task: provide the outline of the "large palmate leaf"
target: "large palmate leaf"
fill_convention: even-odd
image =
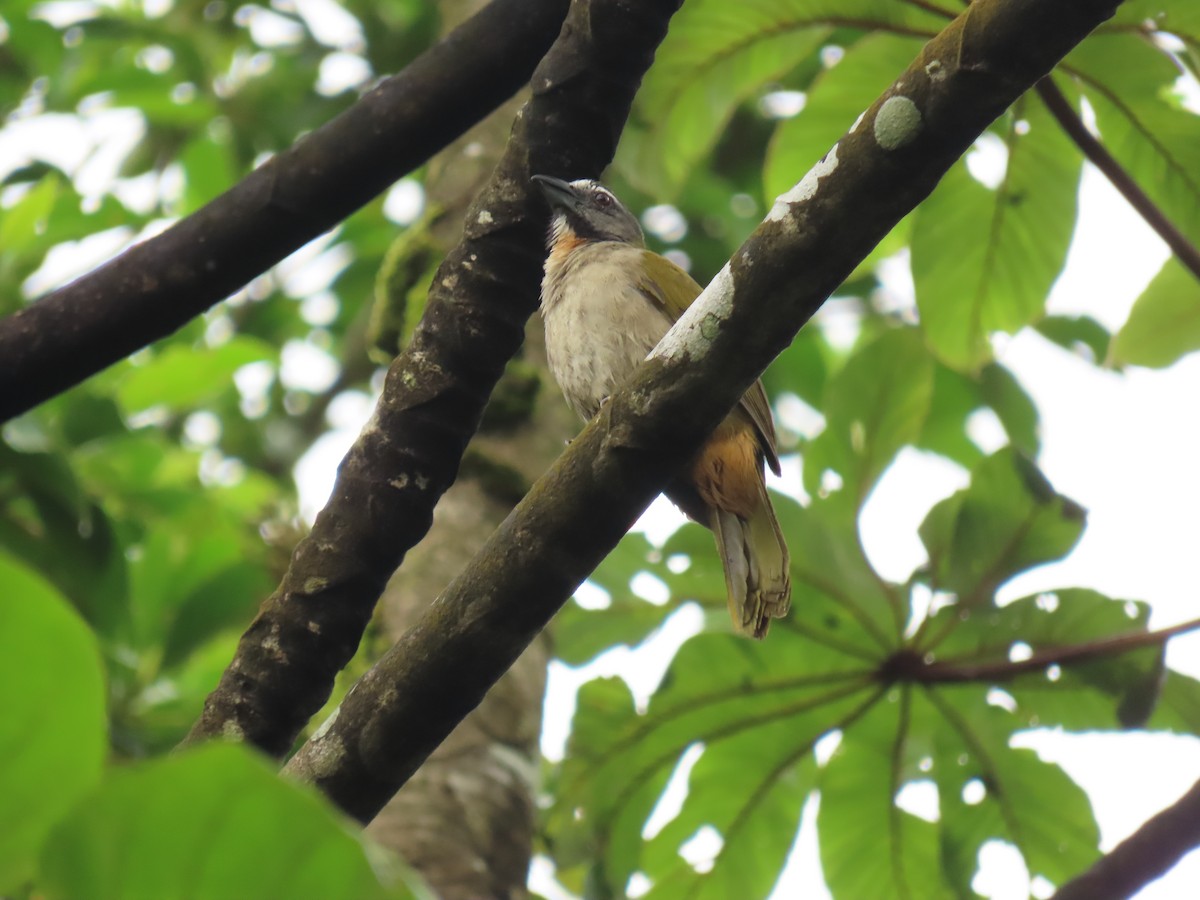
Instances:
[[[962,161],[953,167],[916,213],[912,239],[912,268],[922,328],[933,351],[949,366],[966,371],[979,369],[990,357],[989,334],[999,331],[1011,333],[1041,317],[1049,289],[1063,267],[1075,222],[1077,193],[1082,157],[1039,102],[1027,95],[993,127],[1008,152],[1003,174],[994,189],[974,179]]]
[[[104,897],[114,900],[155,897],[225,898],[235,896],[263,898],[300,898],[311,897],[412,898],[422,895],[402,883],[400,869],[376,870],[360,842],[340,818],[311,791],[280,779],[271,767],[243,747],[210,746],[111,775],[93,797],[52,835],[42,859],[44,895],[51,898]]]
[[[567,756],[559,773],[548,825],[555,837],[555,860],[561,869],[596,864],[591,877],[599,895],[620,894],[631,874],[646,865],[671,882],[684,876],[674,852],[701,819],[724,830],[732,859],[744,859],[754,851],[740,847],[741,831],[754,836],[784,813],[766,798],[777,782],[786,791],[809,749],[831,724],[854,717],[871,691],[861,663],[778,628],[769,643],[754,646],[728,635],[710,634],[691,639],[678,653],[646,712],[638,714],[624,686],[612,680],[590,683],[581,691]],[[709,761],[713,767],[743,746],[739,736],[750,734],[761,740],[775,734],[771,747],[756,747],[750,754],[753,764],[726,773],[730,784],[721,791],[698,793],[678,826],[667,825],[647,862],[642,863],[642,829],[680,755],[692,744],[703,743],[708,754],[730,741],[737,741]],[[790,830],[794,832],[803,791],[793,791]],[[763,851],[779,858],[786,853],[788,842],[780,841]],[[696,776],[705,783],[705,768]]]
[[[722,0],[698,0],[685,6],[675,18],[638,95],[630,128],[626,131],[618,160],[623,175],[635,185],[660,197],[670,197],[680,188],[693,166],[709,151],[737,105],[772,80],[780,77],[814,54],[837,27],[886,28],[933,37],[945,20],[913,5],[876,0],[752,0],[732,5]],[[828,145],[792,176],[793,183],[823,154]]]
[[[11,558],[0,555],[0,746],[0,842],[0,894],[15,892],[32,874],[40,845],[52,826],[97,781],[106,751],[103,669],[95,639],[77,615],[51,585]]]
[[[708,746],[688,775],[688,794],[680,813],[648,841],[640,868],[655,884],[647,896],[659,900],[666,898],[709,898],[719,900],[733,896],[764,896],[769,893],[791,848],[805,798],[813,786],[816,769],[809,741],[797,741],[795,720],[781,719]],[[680,852],[689,839],[706,829],[714,830],[721,839],[720,849],[710,861],[686,862]],[[729,778],[730,771],[747,771],[747,778]],[[747,794],[747,782],[755,785]]]
[[[911,690],[892,690],[886,701],[877,705],[860,723],[842,733],[842,740],[822,772],[820,780],[821,800],[818,823],[822,868],[834,896],[870,900],[938,900],[952,896],[938,866],[937,826],[898,808],[893,801],[906,779],[906,759],[913,730]]]
[[[1058,658],[1066,647],[1086,648],[1089,643],[1145,634],[1149,613],[1147,604],[1112,599],[1093,591],[1075,588],[1044,593],[1015,601],[1003,607],[971,611],[955,607],[944,609],[932,619],[928,634],[940,636],[922,644],[929,659],[953,670],[966,665],[982,675],[1005,670],[1008,660],[1026,655],[1031,659]],[[1066,654],[1059,663],[1034,665],[1009,677],[1004,684],[1010,713],[1025,727],[1056,726],[1072,730],[1142,726],[1155,707],[1163,675],[1161,643],[1117,653]]]
[[[1013,844],[1023,855],[1031,873],[1059,883],[1087,868],[1098,854],[1099,833],[1086,795],[1058,766],[1041,761],[1032,750],[1012,748],[1008,742],[1021,721],[1014,715],[988,703],[984,686],[962,686],[926,690],[923,695],[937,721],[932,728],[931,774],[938,789],[942,846],[950,862],[946,870],[954,879],[959,897],[969,887],[980,849],[986,840],[1001,839]]]

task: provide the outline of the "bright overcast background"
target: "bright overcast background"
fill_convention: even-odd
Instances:
[[[1163,371],[1132,369],[1120,374],[1098,368],[1028,330],[997,341],[998,356],[1036,400],[1042,423],[1041,467],[1057,490],[1089,509],[1088,526],[1078,547],[1066,560],[1021,575],[1000,592],[1003,601],[1047,589],[1081,586],[1153,604],[1152,628],[1168,626],[1198,616],[1196,562],[1200,551],[1200,354]],[[1090,795],[1107,850],[1200,779],[1200,739],[1136,733],[1068,735],[1052,729],[1024,733],[1019,741],[1064,768]],[[1094,169],[1085,169],[1079,223],[1067,267],[1050,300],[1049,313],[1093,315],[1113,331],[1124,322],[1131,304],[1168,255],[1163,245]],[[24,117],[0,127],[0,173],[17,167],[36,154],[73,174],[83,194],[95,194],[112,184],[120,161],[140,137],[140,121],[128,111],[102,109],[66,115]],[[926,559],[916,530],[931,505],[967,484],[966,472],[940,458],[908,449],[884,476],[862,514],[866,551],[881,575],[901,583]],[[613,650],[581,670],[552,664],[542,747],[549,759],[561,758],[578,685],[596,675],[620,674],[642,700],[650,695],[676,647],[700,628],[700,613],[685,605],[642,648]],[[370,398],[351,392],[329,410],[332,429],[297,466],[302,508],[310,521],[329,493],[337,463],[370,412]],[[816,845],[815,795],[806,806],[799,837],[774,898],[826,898]],[[1031,882],[1017,851],[996,842],[985,847],[975,889],[996,899],[1047,895],[1048,886]],[[58,252],[25,288],[30,296],[78,274],[124,245],[132,235],[118,230]],[[1200,853],[1139,895],[1144,900],[1200,896]],[[283,381],[327,380],[335,361],[298,349],[283,361]],[[1178,670],[1200,678],[1200,634],[1172,641],[1167,662]],[[416,218],[421,200],[420,187],[408,180],[392,190],[389,212],[400,223]],[[887,266],[884,285],[897,306],[915,307],[905,260]],[[688,763],[686,756],[646,831],[661,827],[682,800]],[[638,526],[660,541],[682,520],[661,498]],[[936,791],[931,782],[906,787],[900,801],[911,813],[936,817]],[[328,265],[324,238],[283,265],[290,278],[304,279],[306,266]],[[995,449],[1004,434],[998,423],[981,413],[972,423],[972,436],[986,450]],[[554,884],[548,860],[536,860],[531,881],[536,889],[554,900],[570,897]],[[310,19],[336,29],[340,11],[330,0],[304,0]],[[719,836],[702,832],[687,849],[698,866],[719,847]],[[814,324],[852,340],[854,325],[831,309]],[[779,410],[811,437],[822,423],[810,410]],[[775,488],[802,497],[798,465],[793,458]],[[321,78],[357,80],[364,74],[331,67]],[[130,183],[119,188],[128,203],[151,186]],[[830,754],[838,738],[834,734],[818,744],[818,754]],[[978,155],[986,169],[987,147]],[[658,585],[645,586],[650,600]]]

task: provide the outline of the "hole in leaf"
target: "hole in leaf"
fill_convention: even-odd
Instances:
[[[711,871],[712,867],[724,844],[722,835],[712,825],[704,825],[679,848],[679,855],[691,865],[693,869],[699,873],[705,873]]]
[[[968,805],[977,805],[985,799],[987,795],[987,791],[986,787],[982,781],[978,779],[972,779],[963,786],[962,793],[962,801]]]
[[[936,822],[940,819],[938,789],[933,781],[924,779],[909,782],[902,787],[895,799],[895,803],[900,809],[928,822]]]
[[[1033,654],[1032,648],[1026,643],[1017,641],[1013,643],[1010,648],[1009,655],[1010,662],[1019,662],[1027,660],[1031,658]]]

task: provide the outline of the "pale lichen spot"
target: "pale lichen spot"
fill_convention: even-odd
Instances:
[[[340,769],[346,756],[346,749],[344,743],[335,736],[331,736],[318,744],[314,744],[308,757],[308,769],[313,779],[319,780],[335,773]]]
[[[317,593],[326,589],[329,584],[329,580],[321,576],[309,576],[304,581],[302,587],[302,593],[309,594]]]
[[[277,623],[271,629],[270,633],[262,640],[260,645],[263,650],[274,658],[279,659],[286,659],[286,655],[283,651],[279,639],[279,627]]]
[[[315,742],[322,740],[328,731],[336,721],[340,712],[340,704],[332,713],[317,729],[311,738]]]
[[[836,170],[838,163],[838,147],[836,143],[819,162],[794,187],[777,198],[771,210],[766,217],[766,221],[779,221],[787,217],[793,205],[811,199],[818,190],[820,179]]]
[[[231,720],[222,723],[221,732],[222,737],[227,740],[240,742],[244,741],[245,735],[243,730],[239,724]]]
[[[734,284],[730,263],[726,264],[685,312],[649,355],[648,359],[685,359],[699,354],[711,341],[721,322],[725,321],[731,312],[734,298]]]
[[[874,126],[874,135],[879,145],[885,150],[896,150],[912,142],[919,135],[922,125],[922,116],[915,103],[906,96],[896,95],[887,99],[881,106],[875,117]]]
[[[430,478],[418,472],[415,476],[415,481],[418,489],[422,491],[426,490],[429,486],[431,482]]]
[[[457,285],[457,276],[452,274],[443,278],[441,282],[442,287],[448,290],[454,290]]]
[[[940,60],[935,59],[927,63],[924,70],[931,82],[938,83],[942,81],[947,77],[948,73],[946,69],[942,64]]]
[[[406,473],[402,473],[396,478],[388,480],[389,485],[398,490],[403,490],[407,488],[409,484],[409,477]]]
[[[479,225],[486,226],[493,224],[494,219],[490,211],[484,209],[479,212],[477,216],[477,222]]]
[[[321,628],[320,624],[314,621],[309,621],[306,625],[307,628],[311,633],[319,635],[321,632]]]

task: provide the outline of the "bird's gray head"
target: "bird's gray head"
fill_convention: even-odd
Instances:
[[[615,241],[644,246],[644,236],[636,217],[620,203],[612,192],[595,180],[581,179],[570,182],[544,175],[535,175],[532,180],[540,187],[552,209],[549,243],[552,248],[562,239],[569,236],[578,241]]]

